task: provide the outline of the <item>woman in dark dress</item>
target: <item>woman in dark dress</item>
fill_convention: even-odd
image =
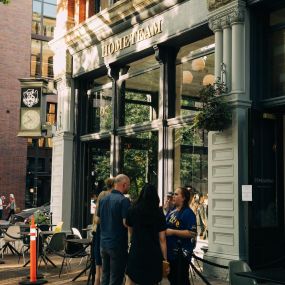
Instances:
[[[126,285],[131,285],[135,283],[141,285],[151,285],[156,284],[162,280],[162,261],[167,259],[166,237],[165,234],[166,226],[165,217],[162,210],[159,206],[159,199],[156,188],[152,185],[146,184],[143,188],[136,203],[130,209],[127,216],[126,222],[129,228],[131,235],[131,244],[126,271],[127,277]]]

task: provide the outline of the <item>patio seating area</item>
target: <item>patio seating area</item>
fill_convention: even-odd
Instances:
[[[83,262],[79,265],[79,260],[71,260],[70,264],[70,268],[63,268],[60,279],[59,276],[59,271],[61,267],[62,261],[62,257],[54,255],[52,259],[56,266],[55,268],[50,264],[47,265],[43,264],[39,267],[39,271],[50,284],[58,284],[56,285],[64,284],[87,285],[88,273],[83,275],[74,282],[71,281],[79,272],[83,270],[87,263]],[[9,253],[5,255],[5,264],[0,264],[0,285],[16,285],[20,281],[26,278],[29,274],[29,266],[24,267],[22,262],[18,263],[18,257]]]

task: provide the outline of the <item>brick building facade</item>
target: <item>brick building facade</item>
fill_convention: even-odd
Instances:
[[[25,6],[22,0],[14,0],[8,5],[0,4],[0,24],[2,28],[0,35],[0,123],[0,184],[0,194],[5,195],[8,200],[9,193],[14,193],[17,201],[17,207],[24,209],[27,150],[27,139],[17,137],[19,126],[20,88],[20,83],[17,79],[31,76],[30,75],[31,31],[32,5],[32,0],[25,1]]]

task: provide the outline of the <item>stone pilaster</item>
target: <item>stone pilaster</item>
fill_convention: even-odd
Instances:
[[[71,215],[71,207],[73,167],[73,151],[74,145],[73,141],[74,135],[74,97],[75,93],[74,86],[74,82],[71,75],[72,58],[67,49],[65,43],[64,38],[60,37],[49,43],[54,53],[54,71],[58,97],[57,114],[57,127],[55,136],[53,138],[52,172],[51,191],[51,210],[53,213],[53,222],[56,223],[62,220],[64,229],[70,229]]]
[[[216,33],[222,33],[215,39],[219,39],[216,43],[216,62],[215,77],[221,77],[221,71],[218,66],[225,65],[225,71],[224,82],[226,83],[228,92],[227,97],[233,107],[233,113],[232,126],[227,130],[223,132],[209,132],[208,161],[209,222],[208,220],[209,236],[208,244],[209,248],[205,258],[220,264],[227,265],[230,260],[247,259],[247,248],[246,244],[247,240],[247,222],[245,213],[246,209],[244,204],[241,200],[241,184],[247,184],[248,176],[248,113],[247,109],[251,106],[244,78],[246,73],[245,66],[245,28],[247,24],[245,20],[245,2],[240,0],[233,0],[222,6],[221,4],[216,10],[212,10],[209,15],[210,28]],[[214,267],[210,266],[206,266],[204,271],[218,274],[222,271]],[[214,27],[221,27],[215,30]]]

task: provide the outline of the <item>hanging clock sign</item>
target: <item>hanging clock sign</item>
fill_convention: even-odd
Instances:
[[[46,122],[46,97],[45,95],[48,82],[44,79],[34,78],[22,78],[24,79],[19,79],[21,83],[21,93],[20,112],[19,129],[18,136],[25,137],[42,137],[42,124]]]
[[[38,87],[34,87],[30,88],[21,88],[21,107],[31,108],[36,107],[41,107],[42,88]]]

